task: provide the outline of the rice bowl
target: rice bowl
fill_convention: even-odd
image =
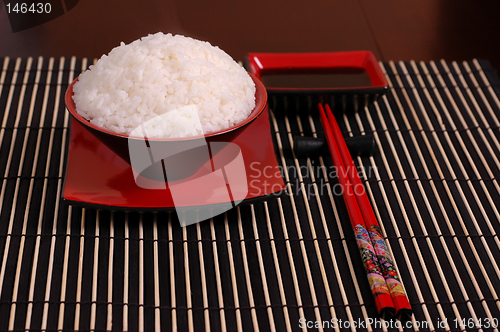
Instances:
[[[233,126],[229,128],[207,134],[178,138],[147,138],[148,145],[152,148],[164,151],[170,151],[173,149],[177,151],[189,149],[192,145],[193,141],[220,142],[230,142],[237,138],[241,133],[267,109],[267,92],[261,81],[256,78],[253,74],[249,74],[256,87],[255,98],[255,107],[247,118]],[[95,137],[109,149],[128,163],[131,163],[129,146],[131,141],[144,145],[145,137],[117,133],[93,124],[82,116],[76,112],[76,106],[73,97],[73,87],[78,81],[77,77],[70,85],[67,90],[65,96],[65,101],[68,111],[71,116],[73,121],[72,125],[77,123],[85,129],[90,134]],[[197,167],[195,164],[191,166]]]
[[[88,120],[92,125],[123,135],[129,135],[139,126],[154,118],[187,106],[196,107],[201,127],[193,131],[195,124],[190,122],[179,125],[174,121],[166,121],[147,134],[149,138],[178,138],[215,133],[231,128],[247,119],[256,106],[256,89],[254,81],[245,69],[218,47],[214,47],[210,43],[179,35],[157,33],[135,41],[127,45],[123,43],[104,56],[86,72],[82,73],[74,84],[72,98],[78,115]]]

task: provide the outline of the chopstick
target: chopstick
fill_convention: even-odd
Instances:
[[[365,225],[361,211],[353,191],[354,189],[350,180],[346,173],[347,172],[327,117],[322,105],[319,103],[320,118],[333,162],[337,169],[336,173],[342,189],[343,195],[357,243],[371,289],[379,315],[383,317],[393,316],[395,312],[395,308],[388,288],[378,263],[378,258],[370,239],[368,231]]]
[[[339,127],[328,104],[325,105],[326,111],[319,103],[319,113],[334,165],[337,167],[337,176],[343,190],[343,194],[357,242],[378,311],[381,317],[395,314],[397,318],[401,320],[411,318],[412,310],[384,239],[381,235],[381,231],[372,207],[356,168]]]

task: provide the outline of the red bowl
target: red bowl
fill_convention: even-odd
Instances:
[[[135,168],[133,160],[137,160],[137,157],[132,157],[132,163],[130,152],[134,146],[144,149],[146,146],[159,155],[171,156],[158,161],[163,163],[165,168],[169,169],[170,176],[167,178],[174,180],[184,178],[193,174],[208,161],[205,153],[199,153],[201,149],[205,149],[205,142],[230,142],[241,133],[244,128],[258,117],[267,106],[267,93],[263,84],[253,74],[249,73],[256,86],[255,101],[256,104],[250,115],[243,121],[232,127],[219,131],[203,135],[181,138],[147,138],[147,142],[144,137],[134,137],[124,134],[119,134],[95,125],[77,113],[75,103],[73,99],[73,87],[78,78],[71,83],[66,92],[65,99],[67,108],[71,116],[77,121],[90,133],[128,163],[133,165]],[[136,173],[148,177],[148,173],[158,173],[156,172],[149,172],[145,169],[133,169]],[[211,151],[212,158],[215,151]]]

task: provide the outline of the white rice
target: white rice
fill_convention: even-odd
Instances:
[[[255,85],[246,71],[225,52],[209,43],[178,35],[159,33],[142,38],[126,45],[122,42],[120,46],[115,48],[107,55],[103,55],[96,64],[79,76],[79,80],[74,86],[74,99],[78,113],[95,125],[119,133],[130,135],[135,128],[158,116],[191,105],[195,105],[201,123],[202,131],[206,134],[231,127],[247,118],[255,106]],[[187,137],[199,132],[196,130],[186,130],[186,117],[182,118],[183,126],[177,125],[174,116],[163,126],[149,133],[147,137],[166,138]],[[197,119],[191,125],[195,129]]]

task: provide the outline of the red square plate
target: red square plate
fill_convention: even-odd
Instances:
[[[166,189],[145,189],[138,186],[134,179],[131,166],[99,141],[74,120],[71,124],[71,139],[69,147],[63,194],[63,200],[68,204],[99,208],[133,210],[171,210],[175,208],[172,196],[167,184]],[[244,161],[248,188],[239,188],[248,192],[242,203],[252,203],[256,201],[272,198],[285,193],[285,187],[276,158],[272,140],[269,119],[269,113],[267,107],[262,114],[254,121],[246,127],[242,133],[231,142],[239,146]],[[203,188],[193,188],[192,182],[200,185],[200,181],[189,182],[200,175],[196,174],[187,179],[176,181],[176,197],[183,201],[189,201],[192,207],[209,207],[213,205],[228,203],[227,186],[220,187],[220,182],[208,180],[203,182]]]
[[[346,52],[302,53],[249,53],[246,58],[245,65],[250,72],[263,82],[268,92],[273,93],[305,93],[309,94],[322,93],[362,92],[366,93],[378,91],[379,93],[385,91],[388,87],[387,81],[373,53],[369,51],[351,51]]]
[[[297,53],[249,53],[245,60],[245,67],[258,78],[262,81],[268,93],[270,105],[274,110],[278,110],[282,104],[287,105],[285,100],[291,96],[300,97],[294,101],[300,100],[304,107],[313,102],[328,102],[335,110],[348,111],[357,111],[366,107],[388,91],[388,83],[373,53],[369,51],[350,51],[348,52]],[[288,104],[293,100],[289,99]],[[309,99],[305,101],[301,99]]]

